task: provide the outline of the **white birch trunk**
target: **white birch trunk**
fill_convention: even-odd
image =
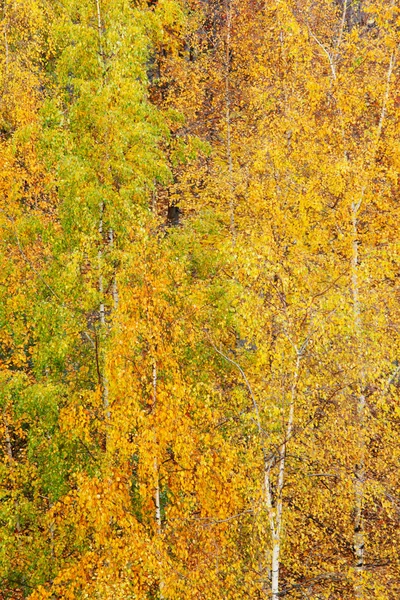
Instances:
[[[272,600],[278,600],[279,596],[279,569],[280,547],[280,534],[273,539],[272,555],[271,564],[271,590]]]
[[[160,491],[159,483],[158,468],[158,464],[156,456],[154,459],[155,487],[155,518],[157,527],[157,531],[160,536],[162,531],[161,514]]]
[[[358,215],[368,183],[368,174],[362,188],[359,201],[351,205],[352,237],[351,286],[353,309],[353,323],[357,348],[356,351],[358,363],[358,391],[356,411],[357,417],[357,462],[354,468],[354,484],[355,508],[353,541],[354,555],[354,564],[357,576],[357,580],[354,589],[356,600],[362,600],[364,596],[363,585],[363,573],[365,569],[365,537],[363,517],[363,507],[365,491],[365,410],[366,406],[364,390],[366,383],[365,361],[363,354],[363,330],[361,316],[359,274]],[[371,153],[372,162],[374,162],[385,119],[387,103],[389,98],[391,80],[396,58],[396,51],[391,53],[386,79],[386,84],[376,136]]]
[[[160,493],[159,480],[158,467],[158,463],[156,455],[154,458],[155,490],[155,518],[157,526],[157,530],[159,535],[161,534],[161,514]],[[153,410],[155,410],[157,402],[157,367],[155,359],[152,368],[153,397]],[[154,432],[154,439],[156,443],[157,441],[156,432]]]
[[[365,449],[364,430],[365,396],[363,391],[365,386],[365,370],[362,352],[362,330],[358,272],[359,264],[357,216],[359,205],[352,204],[352,224],[353,232],[351,273],[354,329],[357,347],[357,351],[359,387],[356,407],[357,417],[356,425],[357,429],[357,462],[354,468],[354,481],[355,507],[353,542],[355,567],[357,576],[357,581],[354,588],[355,596],[358,600],[363,598],[363,591],[364,551],[365,545],[364,534],[363,511],[365,476],[364,461]]]
[[[230,226],[230,230],[232,238],[232,244],[235,245],[236,241],[235,208],[234,195],[233,170],[233,165],[231,141],[231,115],[230,70],[230,65],[231,61],[230,57],[231,43],[232,13],[231,0],[226,0],[226,15],[227,25],[225,67],[225,103],[226,135],[226,143],[228,167],[229,187]]]
[[[6,78],[8,77],[9,67],[9,54],[8,31],[9,26],[8,21],[8,4],[7,0],[5,0],[4,5],[3,13],[4,25],[4,33],[5,55],[5,64]]]
[[[104,202],[100,202],[100,214],[98,230],[100,239],[100,244],[98,254],[98,264],[99,278],[98,283],[100,298],[99,314],[100,318],[100,322],[103,327],[105,324],[105,308],[103,294],[104,296],[104,288],[102,270],[102,262],[103,252],[102,248],[103,234],[103,220],[104,206]]]
[[[103,224],[104,202],[101,202],[99,207],[100,209],[100,213],[98,230],[100,239],[100,244],[98,254],[98,267],[99,275],[98,284],[100,297],[99,314],[101,328],[104,329],[106,322],[105,315],[104,292],[104,288],[102,271],[103,253],[102,249],[103,235]],[[102,365],[103,374],[101,374],[103,407],[107,421],[110,417],[109,402],[109,387],[107,378],[104,373],[104,365]]]
[[[267,510],[272,542],[272,551],[271,556],[267,555],[264,560],[271,565],[271,590],[273,600],[278,600],[279,592],[280,555],[282,536],[283,504],[282,494],[285,476],[285,466],[287,447],[289,441],[293,433],[295,409],[295,401],[299,376],[301,360],[310,339],[310,335],[299,350],[296,346],[296,365],[291,388],[288,420],[284,439],[279,452],[279,469],[275,503],[273,498],[271,480],[271,471],[274,464],[274,457],[269,457],[263,440],[264,436],[261,421],[259,406],[247,376],[239,364],[220,350],[211,342],[212,346],[216,352],[238,369],[245,383],[252,401],[255,412],[258,431],[263,457],[264,473],[263,489],[264,495],[264,502]],[[270,598],[269,591],[264,584],[263,589]]]
[[[119,300],[118,285],[117,285],[115,269],[114,271],[112,283],[112,294],[114,306],[114,310],[118,310]],[[109,237],[108,235],[109,243],[110,247],[113,248],[114,244],[114,232],[112,228],[110,228],[109,231]]]
[[[99,224],[100,246],[98,254],[99,274],[99,291],[101,298],[99,310],[100,322],[102,329],[106,324],[106,319],[104,297],[104,284],[102,270],[103,250],[102,252],[103,234],[103,216],[105,207],[104,200],[100,204],[100,215]],[[99,53],[104,66],[105,66],[105,58],[103,44],[103,24],[102,20],[100,0],[96,0],[98,40]],[[109,386],[107,378],[103,372],[102,376],[103,392],[103,406],[107,419],[110,419],[109,398]],[[119,298],[116,276],[114,272],[112,284],[112,294],[114,307],[115,311],[118,308]],[[112,248],[114,242],[114,231],[110,227],[108,234],[108,242]]]
[[[99,43],[99,51],[102,59],[104,59],[102,41],[102,32],[103,34],[102,27],[102,22],[101,13],[100,0],[96,0],[97,20],[98,33]]]
[[[279,454],[279,469],[276,490],[276,498],[274,503],[273,501],[271,487],[271,475],[272,461],[265,462],[265,501],[268,511],[272,542],[271,571],[271,592],[272,600],[278,600],[279,596],[280,560],[280,554],[282,542],[283,518],[283,490],[285,479],[285,467],[287,450],[287,446],[293,433],[294,419],[294,407],[299,376],[301,358],[304,346],[301,351],[296,350],[296,365],[291,389],[289,413],[285,434],[285,438],[281,446]]]
[[[154,492],[155,514],[155,519],[158,536],[161,536],[162,532],[161,506],[158,461],[156,455],[154,457],[154,471],[155,487]],[[157,366],[156,361],[154,358],[152,369],[153,398],[153,410],[155,410],[157,402]],[[164,588],[164,584],[162,574],[162,566],[161,559],[159,559],[159,565],[160,579],[159,588],[160,592],[159,599],[164,600],[163,590]],[[154,437],[155,445],[157,442],[156,431],[154,431]]]

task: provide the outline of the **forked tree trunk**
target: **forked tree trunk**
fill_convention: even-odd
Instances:
[[[295,369],[290,394],[290,402],[288,419],[284,438],[280,447],[278,459],[279,463],[279,468],[274,500],[271,472],[276,460],[275,456],[268,454],[264,441],[264,434],[262,426],[259,406],[249,381],[242,367],[234,360],[220,350],[211,342],[215,351],[226,360],[238,369],[244,381],[250,396],[255,413],[263,460],[264,471],[263,492],[264,496],[263,500],[267,510],[272,542],[272,553],[266,557],[266,562],[270,564],[271,570],[271,586],[270,591],[265,585],[263,588],[267,596],[273,600],[279,600],[279,594],[280,556],[282,540],[283,500],[283,490],[285,478],[285,465],[288,443],[293,434],[295,401],[300,370],[300,363],[310,338],[309,336],[300,348],[295,347],[296,355]]]

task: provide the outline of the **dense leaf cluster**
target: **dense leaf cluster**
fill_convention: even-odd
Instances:
[[[399,381],[399,219],[400,123],[399,72],[400,10],[391,0],[157,0],[3,0],[0,11],[0,598],[132,600],[353,599],[397,600],[400,593]]]

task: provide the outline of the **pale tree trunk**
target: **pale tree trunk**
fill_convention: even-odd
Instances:
[[[98,260],[99,280],[98,285],[101,298],[99,310],[100,323],[103,328],[105,324],[105,310],[103,293],[104,295],[104,288],[102,270],[102,262],[103,252],[102,248],[103,242],[103,219],[105,207],[104,201],[101,201],[99,207],[99,224],[98,229],[100,241],[99,242]],[[101,57],[103,58],[102,33],[102,21],[101,16],[100,1],[96,0],[98,35],[99,52]]]
[[[155,489],[154,499],[155,503],[155,517],[157,528],[157,532],[160,536],[162,531],[161,514],[160,490],[159,481],[159,477],[158,462],[156,456],[154,459]]]
[[[290,393],[290,402],[288,418],[284,438],[279,451],[279,468],[275,496],[275,500],[272,488],[272,478],[271,471],[276,461],[275,456],[269,455],[264,443],[264,437],[259,406],[249,381],[241,366],[234,360],[220,350],[211,342],[212,346],[216,352],[238,369],[244,381],[253,404],[263,458],[264,476],[263,485],[264,503],[267,511],[272,543],[272,552],[265,557],[266,562],[270,564],[271,570],[271,586],[270,590],[263,584],[263,588],[266,595],[274,600],[279,600],[280,556],[282,541],[283,503],[283,490],[285,479],[285,466],[288,443],[293,434],[296,395],[299,377],[301,360],[310,339],[309,335],[299,350],[295,345],[296,359],[295,368]]]
[[[279,562],[280,554],[280,532],[277,532],[276,536],[273,540],[272,556],[271,563],[271,588],[272,600],[278,600],[279,596],[279,574],[280,566]]]
[[[154,477],[155,485],[154,492],[155,514],[155,519],[158,537],[161,537],[162,533],[161,504],[160,494],[159,469],[157,457],[155,453],[154,460]],[[154,358],[152,368],[153,399],[153,410],[156,410],[157,400],[157,364]],[[159,599],[164,600],[163,589],[164,589],[164,585],[162,573],[162,563],[160,558],[159,561],[159,569],[160,575],[159,590],[160,592]],[[154,431],[154,438],[155,446],[157,446],[157,437],[155,429]]]
[[[351,279],[351,288],[353,307],[353,324],[356,343],[356,350],[358,374],[358,385],[356,405],[356,427],[357,461],[354,467],[354,531],[353,535],[354,563],[357,578],[354,588],[356,600],[364,599],[363,581],[365,566],[365,535],[363,515],[363,508],[365,492],[365,414],[366,404],[364,391],[366,386],[366,365],[363,350],[365,339],[364,339],[361,315],[359,272],[360,261],[359,256],[359,247],[358,216],[364,200],[364,196],[368,185],[369,173],[367,172],[358,203],[353,202],[351,208],[352,240]],[[371,151],[371,164],[374,164],[379,142],[382,132],[390,90],[390,85],[396,57],[397,50],[391,53],[386,79],[386,84],[378,126],[374,142]]]
[[[155,518],[157,526],[157,530],[159,535],[161,534],[161,514],[160,493],[159,480],[158,467],[158,463],[156,455],[154,458],[155,488],[155,495],[154,499],[155,503]],[[157,402],[157,367],[155,359],[152,366],[152,373],[153,395],[153,410],[155,410]],[[157,438],[155,430],[154,432],[154,438],[156,444],[157,442]]]
[[[7,0],[5,0],[4,3],[3,13],[4,25],[4,34],[5,56],[5,63],[6,79],[8,78],[9,66],[9,54],[8,31],[9,27],[8,18],[8,4]]]
[[[112,293],[114,308],[115,312],[118,309],[119,301],[118,284],[117,286],[116,273],[114,269],[114,271],[112,283]],[[109,237],[108,235],[109,243],[110,247],[113,248],[114,244],[114,231],[111,227],[109,230]]]
[[[102,267],[103,251],[102,247],[103,241],[103,226],[104,202],[101,202],[99,207],[100,209],[100,213],[98,230],[99,234],[100,242],[98,253],[98,266],[99,276],[98,285],[100,296],[99,314],[101,326],[105,326],[106,321],[105,320],[104,290],[103,276],[102,271]]]
[[[357,449],[357,462],[354,469],[354,483],[355,505],[354,528],[353,541],[355,565],[357,580],[354,589],[356,599],[363,599],[363,586],[362,582],[364,566],[364,547],[365,549],[363,514],[363,508],[365,477],[365,470],[364,466],[365,458],[364,420],[365,410],[365,397],[364,393],[365,383],[365,370],[362,352],[362,330],[358,274],[359,262],[357,220],[358,205],[352,204],[352,225],[353,231],[351,272],[354,328],[357,347],[357,354],[359,374],[357,404],[356,408],[357,414],[357,435],[356,439]]]
[[[226,131],[226,148],[228,167],[229,206],[230,212],[230,229],[232,240],[232,244],[235,245],[236,241],[235,208],[233,173],[232,144],[231,141],[231,93],[230,89],[231,43],[232,15],[232,8],[231,4],[232,0],[225,0],[227,29],[226,38],[225,67],[225,109]]]
[[[285,437],[279,451],[279,469],[274,501],[272,492],[271,477],[272,464],[274,459],[270,459],[265,462],[265,481],[264,479],[265,502],[267,509],[271,534],[272,542],[271,573],[271,590],[272,600],[279,600],[280,553],[282,542],[283,500],[283,489],[285,481],[285,467],[287,451],[287,446],[293,433],[294,419],[294,409],[302,355],[305,345],[300,351],[296,349],[296,359],[295,370],[290,395],[290,402],[288,419],[285,433]]]
[[[105,315],[104,292],[104,287],[102,270],[103,256],[102,244],[103,242],[103,216],[105,207],[104,202],[101,202],[99,207],[100,209],[100,213],[98,230],[100,239],[100,244],[98,252],[98,268],[99,274],[98,285],[100,297],[99,313],[101,329],[104,330],[106,323]],[[108,421],[110,417],[109,400],[109,387],[107,378],[104,373],[104,364],[102,364],[102,369],[103,373],[101,374],[102,392],[103,408]],[[100,357],[103,353],[100,349]]]
[[[344,0],[343,4],[342,15],[339,32],[336,44],[335,45],[336,52],[335,59],[336,59],[340,50],[340,46],[342,41],[343,35],[345,28],[346,21],[348,8],[348,0]]]
[[[102,327],[105,325],[105,315],[104,296],[103,298],[104,290],[102,268],[102,260],[103,252],[102,248],[103,242],[103,219],[105,207],[104,201],[101,201],[99,207],[99,224],[98,229],[100,241],[99,242],[98,260],[99,280],[98,286],[101,298],[99,310],[100,319],[100,323]],[[102,25],[100,4],[99,0],[96,0],[98,35],[99,52],[101,57],[103,58],[102,35]]]
[[[103,49],[102,38],[103,31],[101,13],[100,0],[96,0],[97,20],[98,35],[99,41],[99,48],[100,56],[104,59]]]

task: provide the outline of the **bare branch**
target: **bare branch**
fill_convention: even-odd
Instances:
[[[330,66],[333,78],[336,81],[337,78],[335,65],[334,63],[334,59],[326,48],[314,34],[309,27],[308,30],[310,35],[315,41],[323,51],[326,55],[329,61]]]

